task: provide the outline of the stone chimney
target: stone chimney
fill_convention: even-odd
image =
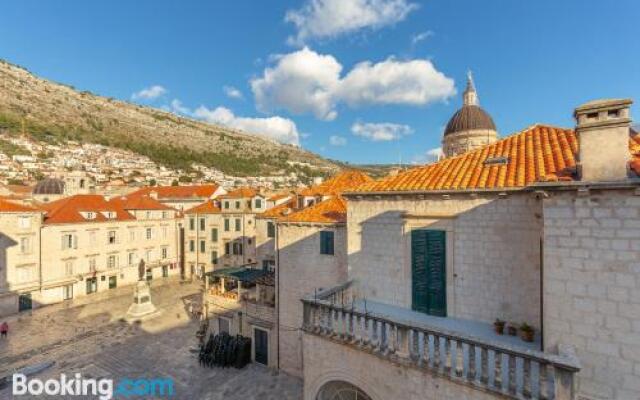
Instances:
[[[589,102],[576,108],[574,114],[576,121],[576,130],[579,146],[579,158],[578,162],[581,180],[594,182],[599,181],[620,181],[628,178],[628,164],[630,159],[629,140],[631,121],[629,110],[632,101],[628,99],[603,99]]]

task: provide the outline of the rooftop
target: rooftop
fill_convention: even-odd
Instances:
[[[249,187],[242,187],[231,191],[224,195],[220,196],[221,199],[231,199],[250,198],[254,197],[260,194],[256,189]]]
[[[211,198],[220,186],[216,184],[208,184],[206,185],[172,186],[151,186],[142,188],[128,195],[128,197],[149,196],[154,192],[156,193],[158,199],[176,199],[199,198]]]
[[[357,170],[345,170],[328,179],[321,184],[302,189],[299,194],[303,196],[332,195],[336,195],[355,188],[362,184],[374,181],[366,174]]]
[[[108,202],[102,195],[76,195],[48,203],[43,204],[41,208],[46,212],[44,224],[73,223],[119,221],[136,220],[121,204]],[[82,213],[89,213],[93,213],[92,218],[88,218]]]
[[[40,212],[36,209],[35,208],[16,203],[0,198],[0,212]]]
[[[377,181],[363,184],[352,192],[388,192],[450,190],[502,189],[513,189],[522,188],[537,182],[576,181],[576,162],[578,150],[578,141],[574,130],[538,124],[518,133],[476,150],[472,151],[431,164],[410,169],[397,175],[383,178]],[[632,131],[629,147],[632,158],[630,166],[640,176],[640,136]]]
[[[215,201],[211,200],[207,201],[190,209],[185,211],[185,214],[204,214],[219,213],[221,212],[220,207],[216,206]]]
[[[342,223],[346,222],[347,212],[346,201],[340,196],[336,196],[318,203],[285,216],[280,219],[281,222],[323,223],[328,223],[332,224],[337,223]]]

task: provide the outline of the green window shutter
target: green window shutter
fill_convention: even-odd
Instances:
[[[224,227],[225,231],[229,231],[230,229],[230,221],[229,219],[225,219],[224,222]]]
[[[274,222],[270,221],[266,223],[268,224],[267,225],[268,237],[271,238],[275,238],[275,226]]]
[[[211,233],[211,239],[213,242],[217,242],[218,240],[218,232],[217,228],[212,228]]]
[[[437,230],[415,230],[411,232],[412,255],[412,306],[414,310],[437,316],[446,316],[446,232]]]
[[[326,255],[334,255],[334,232],[328,231],[320,231],[320,253]]]

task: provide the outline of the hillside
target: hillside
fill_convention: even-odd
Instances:
[[[133,151],[169,167],[188,170],[193,162],[218,169],[226,174],[239,176],[258,175],[278,175],[294,172],[302,173],[308,176],[322,175],[340,168],[337,164],[294,146],[280,144],[270,140],[231,129],[177,116],[167,112],[96,95],[86,91],[80,92],[71,87],[40,78],[22,68],[0,60],[0,131],[16,134],[23,131],[37,140],[52,143],[63,143],[68,140],[106,145]]]

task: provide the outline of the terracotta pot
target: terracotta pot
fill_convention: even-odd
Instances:
[[[508,330],[508,334],[512,336],[516,336],[518,331],[517,327],[510,325],[509,325],[507,329]]]
[[[532,328],[532,330],[521,330],[520,332],[520,336],[524,342],[534,342],[535,332]]]
[[[494,330],[497,334],[502,335],[504,334],[504,330],[505,324],[503,323],[494,323]]]

